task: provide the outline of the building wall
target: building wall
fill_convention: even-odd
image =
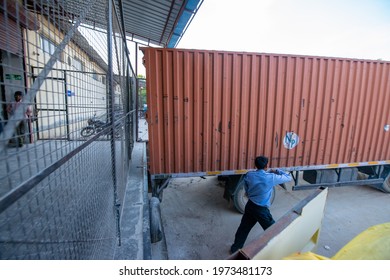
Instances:
[[[36,96],[36,108],[39,118],[36,128],[39,132],[41,138],[59,138],[71,135],[78,138],[81,127],[86,125],[86,120],[94,115],[100,116],[107,113],[107,100],[106,73],[90,56],[72,41],[67,45],[42,85]],[[61,43],[64,38],[63,33],[43,17],[39,16],[41,23],[41,29],[37,32],[27,30],[25,34],[26,42],[25,46],[27,57],[26,62],[27,68],[31,73],[28,83],[28,87],[32,87],[31,86],[50,58],[51,54],[44,51],[42,37],[52,42],[55,48]],[[82,69],[77,69],[74,65],[75,58],[82,62]],[[84,112],[87,106],[90,113],[88,115],[79,113]]]

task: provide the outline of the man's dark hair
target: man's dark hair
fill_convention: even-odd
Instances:
[[[267,166],[268,162],[268,158],[264,156],[258,156],[260,157],[256,157],[255,162],[255,164],[256,168],[260,169],[264,169]]]
[[[20,91],[16,91],[14,94],[14,96],[23,96],[22,92]]]

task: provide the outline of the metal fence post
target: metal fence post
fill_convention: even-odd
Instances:
[[[114,81],[113,76],[113,56],[111,51],[113,45],[112,41],[113,33],[113,5],[111,0],[109,0],[107,10],[108,15],[107,16],[108,23],[107,24],[107,42],[108,46],[107,50],[108,60],[108,89],[110,112],[111,138],[111,150],[112,172],[113,187],[114,197],[113,195],[116,218],[118,245],[121,246],[120,221],[120,206],[118,198],[117,188],[116,171],[116,163],[115,140],[115,129],[114,110],[115,98],[113,84]]]

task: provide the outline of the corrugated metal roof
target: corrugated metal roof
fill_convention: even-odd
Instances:
[[[120,11],[121,7],[122,7],[125,28],[127,34],[135,38],[165,47],[175,47],[181,38],[192,19],[204,0],[115,0]]]
[[[174,47],[178,38],[182,35],[182,31],[184,31],[184,26],[181,30],[177,28],[179,23],[186,25],[193,15],[194,10],[190,9],[190,5],[187,3],[195,2],[199,3],[199,0],[194,1],[174,0],[170,1],[164,0],[122,0],[124,23],[126,32],[135,38],[145,40],[149,42],[163,46],[167,46]],[[174,30],[176,34],[173,38]]]
[[[175,47],[186,30],[188,25],[202,4],[203,0],[114,0],[118,14],[123,16],[123,23],[127,35],[133,39],[138,39],[148,44],[153,44],[165,47]],[[45,10],[55,14],[59,17],[67,19],[77,18],[86,7],[93,6],[83,22],[95,27],[105,28],[107,21],[106,10],[107,4],[107,0],[91,0],[87,1],[67,0],[56,1],[48,0],[41,0],[38,2],[30,0],[26,0],[27,5],[34,10]]]

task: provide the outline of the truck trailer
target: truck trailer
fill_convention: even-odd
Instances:
[[[153,195],[162,199],[162,192],[171,178],[202,176],[217,176],[226,181],[224,198],[233,200],[238,211],[242,212],[246,201],[242,180],[243,175],[254,168],[254,158],[262,154],[270,158],[269,167],[282,169],[292,173],[294,180],[293,190],[331,186],[354,185],[370,185],[385,193],[390,193],[390,61],[296,55],[207,50],[155,48],[143,48],[147,79],[146,83],[148,110],[147,118],[149,135],[148,148],[148,170]]]

